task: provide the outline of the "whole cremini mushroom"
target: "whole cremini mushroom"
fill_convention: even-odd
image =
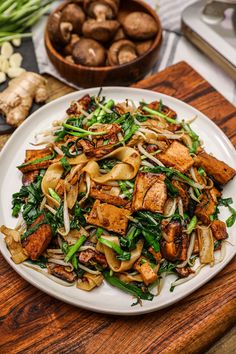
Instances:
[[[151,40],[148,40],[140,42],[134,43],[136,44],[137,52],[139,56],[143,54],[148,51],[151,47],[153,43],[153,42],[152,38]]]
[[[84,36],[88,38],[92,38],[98,41],[105,42],[106,42],[112,39],[117,31],[120,25],[118,21],[114,20],[111,20],[99,21],[92,19],[88,19],[83,25],[82,31],[83,31]]]
[[[127,35],[133,39],[141,40],[150,39],[155,36],[158,31],[158,25],[157,23],[152,16],[146,13],[142,12],[132,12],[126,16],[122,24],[124,30]]]
[[[49,18],[47,27],[48,31],[48,34],[51,41],[54,45],[55,47],[59,48],[64,46],[70,42],[71,34],[73,28],[71,23],[67,22],[62,22],[61,19],[61,13],[59,12],[54,12]]]
[[[119,40],[111,45],[108,52],[108,62],[111,66],[124,64],[129,62],[137,58],[137,54],[136,47],[134,43],[128,40]]]
[[[119,6],[119,0],[84,0],[84,8],[87,13],[90,17],[96,18],[98,20],[112,19],[115,18],[118,12]]]
[[[76,34],[73,33],[71,36],[70,42],[63,48],[63,54],[66,56],[71,56],[74,44],[81,38]]]
[[[73,48],[72,55],[73,59],[76,64],[79,64],[92,67],[95,66],[101,66],[105,64],[106,58],[106,52],[102,45],[92,39],[81,38],[78,42],[75,43]]]
[[[80,34],[82,33],[82,26],[86,18],[84,11],[81,8],[81,7],[74,3],[69,3],[68,5],[63,8],[61,15],[61,21],[63,22],[67,22],[71,23],[73,28],[73,32]]]

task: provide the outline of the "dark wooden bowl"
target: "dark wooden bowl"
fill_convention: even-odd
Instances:
[[[74,64],[67,61],[53,46],[49,38],[47,26],[45,32],[45,45],[49,58],[60,74],[69,81],[82,87],[90,87],[115,85],[122,86],[128,86],[144,77],[149,72],[156,62],[162,38],[162,31],[159,18],[154,10],[147,4],[139,0],[121,0],[120,3],[119,18],[126,15],[128,13],[135,11],[142,11],[152,15],[158,24],[159,30],[156,36],[153,40],[153,43],[150,49],[133,61],[126,64],[114,66],[94,67],[83,66],[78,64]],[[55,12],[65,7],[65,3],[56,8]]]

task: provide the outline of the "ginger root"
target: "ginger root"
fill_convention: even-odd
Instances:
[[[15,78],[10,81],[8,86],[0,95],[0,111],[6,118],[6,122],[11,125],[15,127],[19,126],[28,115],[34,99],[36,103],[45,102],[48,97],[48,94],[46,85],[47,81],[41,76],[35,73],[31,72],[24,72],[19,76]]]

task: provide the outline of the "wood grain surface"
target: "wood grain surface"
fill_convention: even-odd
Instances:
[[[200,289],[175,305],[160,311],[136,317],[123,317],[98,314],[83,310],[58,301],[36,289],[21,278],[14,272],[1,256],[0,261],[0,324],[0,353],[84,353],[88,354],[99,353],[152,353],[175,354],[202,353],[214,343],[234,325],[236,317],[236,303],[235,299],[236,287],[235,277],[236,271],[236,261],[232,262],[212,280]],[[236,146],[236,109],[190,67],[186,63],[181,62],[137,84],[136,86],[154,90],[172,95],[181,99],[197,108],[214,120],[224,131]],[[51,98],[61,95],[71,90],[60,84],[55,79],[49,78]]]

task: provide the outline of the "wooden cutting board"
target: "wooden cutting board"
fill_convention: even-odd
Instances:
[[[71,306],[46,295],[29,284],[13,271],[0,255],[0,319],[1,323],[0,348],[0,353],[84,353],[88,354],[99,353],[107,354],[118,353],[202,353],[234,325],[236,317],[236,303],[235,299],[236,287],[235,277],[236,271],[236,262],[232,260],[229,265],[212,280],[197,291],[175,305],[160,311],[136,317],[123,317],[98,314]],[[236,109],[207,82],[186,63],[181,62],[138,83],[135,87],[145,88],[165,93],[176,97],[197,108],[217,123],[236,146]],[[51,94],[52,99],[73,90],[49,77]],[[0,136],[0,145],[8,138]]]

